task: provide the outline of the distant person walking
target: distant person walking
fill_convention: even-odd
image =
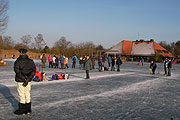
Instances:
[[[168,74],[168,64],[169,62],[167,58],[164,60],[164,68],[165,74],[163,75],[167,76]]]
[[[111,57],[112,56],[108,56],[108,67],[111,67],[111,61],[112,63]]]
[[[53,59],[53,66],[55,69],[56,65],[56,56],[54,54]]]
[[[50,55],[48,56],[49,68],[53,68],[53,57]]]
[[[116,59],[113,55],[112,59],[112,63],[111,61],[112,66],[111,67],[111,71],[115,71],[115,66],[114,68],[115,64],[115,59]]]
[[[121,71],[120,70],[120,67],[122,63],[122,61],[119,55],[116,62],[117,68],[117,72]]]
[[[45,68],[46,60],[46,57],[44,53],[41,59],[42,63],[42,72]]]
[[[152,74],[155,74],[155,71],[157,67],[156,63],[153,61],[152,61],[150,65],[150,69],[152,70]]]
[[[69,68],[68,65],[68,57],[66,57],[64,58],[64,62],[65,68],[69,69],[67,68]]]
[[[102,62],[102,57],[99,57],[98,59],[99,71],[100,73],[102,71],[103,61]]]
[[[144,63],[144,59],[142,57],[141,61],[142,67]]]
[[[83,62],[84,64],[83,59],[81,56],[79,59],[79,69],[83,69]]]
[[[59,68],[59,60],[58,56],[56,56],[55,63],[55,67],[53,68]]]
[[[64,60],[65,60],[64,56],[60,56],[60,59],[61,69],[64,69]]]
[[[86,79],[90,79],[89,71],[92,70],[92,63],[91,58],[90,60],[88,55],[86,58],[86,60],[84,66],[85,71],[86,69]]]
[[[168,63],[168,76],[171,76],[171,72],[172,64],[171,58]]]
[[[73,63],[72,64],[72,68],[75,68],[76,66],[77,56],[75,54],[72,58]]]
[[[95,57],[94,55],[91,59],[92,63],[92,69],[95,69]]]
[[[14,71],[16,75],[15,78],[16,83],[17,81],[17,88],[19,99],[18,110],[14,111],[14,113],[18,115],[29,114],[31,113],[31,93],[30,95],[31,87],[31,81],[36,73],[36,68],[34,63],[33,60],[29,59],[30,58],[26,55],[27,51],[26,49],[19,49],[20,55],[17,59],[14,64]]]

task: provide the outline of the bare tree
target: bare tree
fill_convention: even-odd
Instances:
[[[64,55],[66,50],[68,49],[71,44],[71,42],[66,40],[66,39],[63,35],[59,40],[55,42],[55,47],[58,47],[60,51],[60,53]]]
[[[3,39],[3,44],[5,47],[5,48],[9,49],[13,47],[14,47],[15,43],[13,40],[11,36],[4,36]]]
[[[0,36],[0,48],[4,47],[3,46],[3,39],[1,35]]]
[[[38,49],[40,51],[42,51],[42,49],[46,44],[43,38],[43,35],[42,34],[38,34],[34,39],[35,39],[35,43],[33,44],[37,47],[35,48]]]
[[[24,35],[26,36],[21,37],[22,43],[25,47],[28,47],[29,43],[31,43],[31,39],[33,38],[29,35]]]
[[[83,41],[81,44],[80,42],[77,46],[76,44],[76,50],[75,51],[77,56],[83,56],[90,55],[90,56],[94,54],[92,53],[96,51],[93,50],[95,50],[95,46],[93,42],[86,42],[84,43]]]
[[[7,28],[8,18],[7,12],[8,8],[8,0],[0,0],[0,32],[2,32]]]

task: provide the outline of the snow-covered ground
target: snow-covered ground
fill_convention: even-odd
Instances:
[[[32,82],[32,107],[33,113],[30,115],[22,116],[18,116],[13,114],[14,109],[17,109],[18,99],[16,88],[16,83],[14,79],[15,74],[13,68],[14,60],[10,59],[4,60],[9,63],[9,67],[0,67],[0,119],[4,120],[11,119],[31,119],[36,120],[45,119],[74,120],[95,120],[99,119],[106,120],[170,120],[171,116],[176,120],[180,119],[180,88],[179,90],[180,82],[180,65],[178,64],[173,65],[172,76],[168,77],[163,76],[164,71],[162,63],[158,63],[158,67],[155,75],[152,75],[150,71],[148,71],[149,63],[145,63],[144,66],[138,66],[136,62],[125,62],[121,67],[121,72],[111,71],[100,72],[96,69],[90,72],[91,79],[85,79],[85,71],[79,69],[78,64],[76,69],[52,69],[46,68],[45,70],[48,80],[52,74],[61,73],[61,72],[70,74],[70,79],[66,80],[59,80],[40,82]],[[40,65],[40,60],[34,60],[36,64]],[[69,62],[69,66],[71,67],[71,62]]]

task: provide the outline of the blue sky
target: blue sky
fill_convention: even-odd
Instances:
[[[20,38],[24,35],[30,34],[34,38],[37,34],[42,33],[47,45],[52,46],[55,44],[53,43],[61,38],[59,37],[65,36],[67,40],[75,44],[82,42],[91,41],[95,43],[96,45],[101,44],[105,47],[108,48],[122,40],[134,40],[138,39],[138,32],[139,34],[139,39],[146,39],[144,40],[155,39],[157,42],[162,41],[166,41],[167,43],[180,40],[180,0],[9,0],[9,11],[8,9],[9,21],[8,28],[5,34],[11,36],[17,42],[21,42]]]

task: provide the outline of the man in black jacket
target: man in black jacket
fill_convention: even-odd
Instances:
[[[15,80],[17,83],[17,89],[19,97],[19,109],[14,112],[16,114],[21,115],[26,114],[30,114],[31,112],[31,104],[30,97],[31,85],[31,81],[33,78],[36,72],[36,68],[34,63],[33,60],[29,59],[27,55],[26,56],[27,50],[25,49],[19,49],[20,55],[17,59],[14,64],[14,70],[16,74],[15,79]]]
[[[119,55],[118,58],[116,62],[117,66],[117,72],[120,72],[120,66],[122,63],[122,61]]]

